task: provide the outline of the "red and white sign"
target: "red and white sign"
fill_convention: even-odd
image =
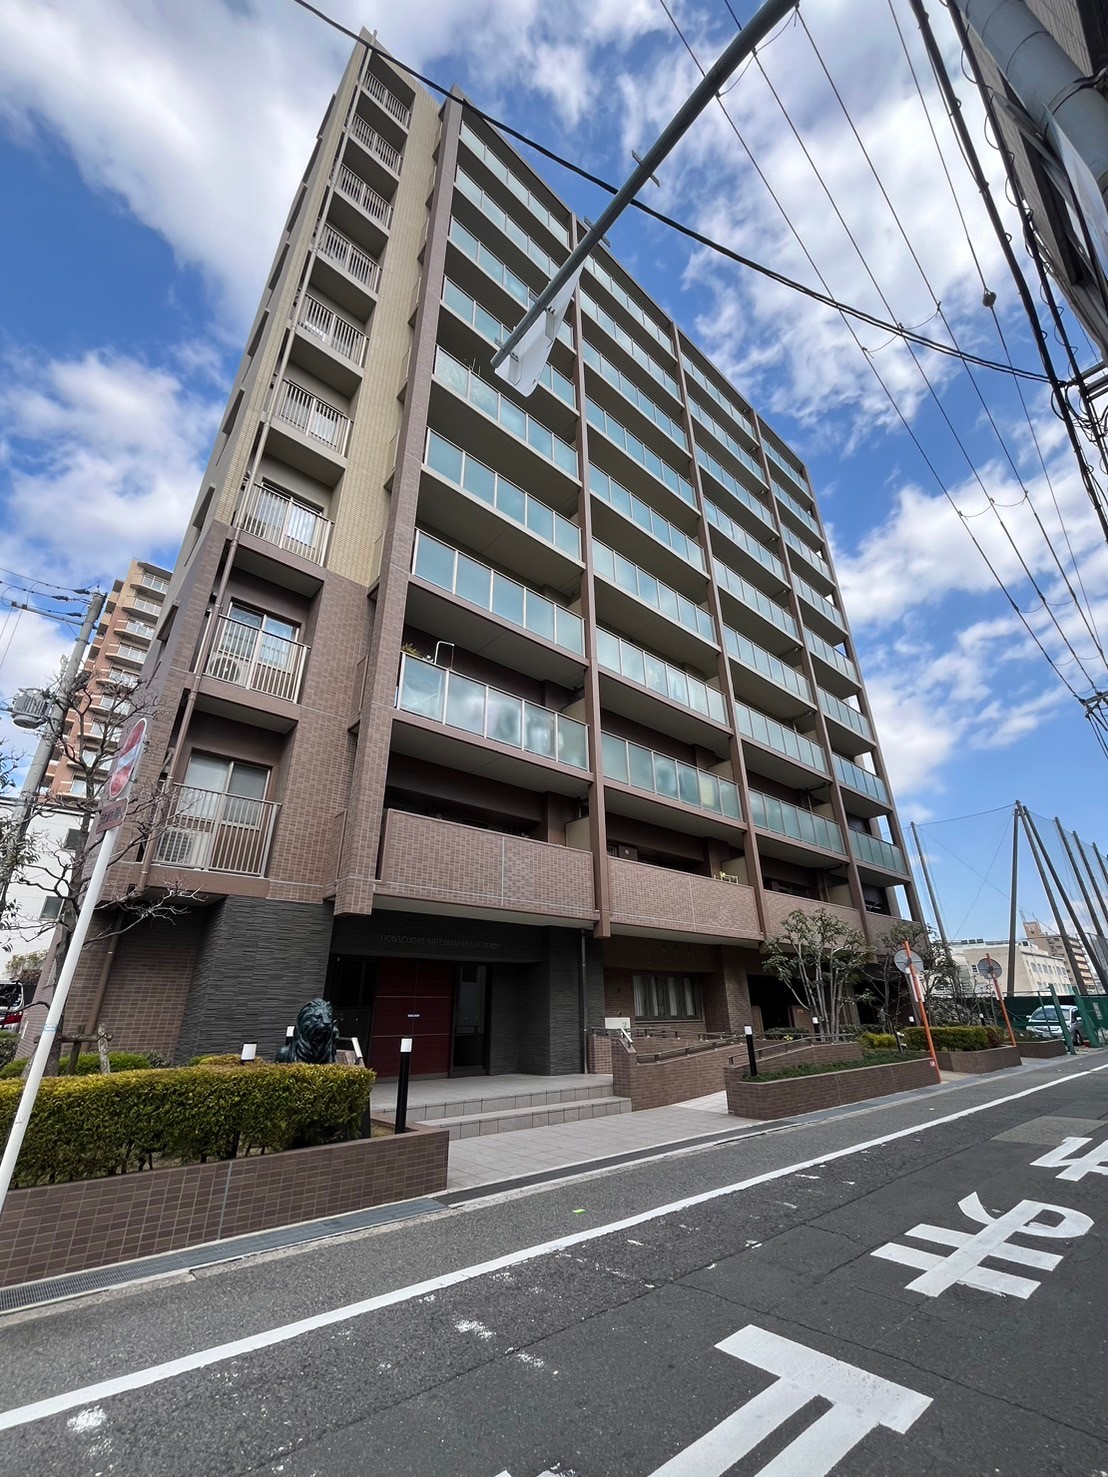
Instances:
[[[126,813],[128,797],[144,748],[149,723],[145,717],[137,717],[125,730],[103,790],[100,809],[94,834],[100,835],[121,825]]]

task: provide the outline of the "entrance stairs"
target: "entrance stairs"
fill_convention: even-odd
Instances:
[[[610,1074],[579,1074],[565,1077],[545,1076],[476,1077],[417,1081],[410,1086],[407,1120],[448,1128],[450,1140],[462,1139],[630,1113],[631,1099],[614,1096]],[[374,1088],[371,1109],[375,1117],[393,1117],[396,1084],[386,1083]]]

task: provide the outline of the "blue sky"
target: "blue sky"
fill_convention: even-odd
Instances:
[[[66,584],[110,583],[132,554],[172,561],[281,224],[349,44],[286,0],[8,0],[0,10],[0,188],[9,216],[0,244],[0,565]],[[719,362],[807,461],[833,537],[837,563],[903,815],[930,823],[1008,805],[1014,797],[1108,841],[1102,760],[1079,710],[1024,633],[871,373],[876,365],[934,465],[1052,652],[1056,649],[1000,525],[1004,520],[1077,644],[1082,631],[1023,491],[1064,554],[1056,501],[1095,613],[1108,631],[1108,559],[1056,420],[1036,386],[1026,388],[1039,452],[1010,381],[985,372],[977,380],[1016,466],[1010,465],[965,373],[949,360],[920,356],[944,410],[937,408],[904,346],[863,328],[861,353],[836,314],[755,277],[634,214],[613,232],[616,253]],[[942,113],[904,0],[822,0],[804,19],[866,145],[911,245],[906,244],[800,25],[786,25],[762,52],[764,67],[869,264],[863,265],[757,66],[748,67],[726,99],[741,134],[836,296],[940,337],[937,298],[963,346],[1000,357],[993,321],[980,304],[985,277],[1017,363],[1038,368],[1014,292]],[[374,25],[393,52],[600,174],[619,179],[689,91],[697,74],[657,0],[414,0],[330,0],[329,12],[349,26]],[[790,275],[815,283],[812,267],[718,108],[700,121],[649,195],[650,203]],[[1007,931],[1001,813],[925,832],[950,925],[976,935]],[[42,680],[54,668],[65,634],[28,616],[0,631],[0,691]],[[723,0],[684,0],[675,11],[701,61],[713,60],[734,31]],[[963,233],[892,16],[904,31],[973,243]],[[549,165],[539,168],[582,214],[597,214],[598,192]],[[964,88],[967,114],[993,179],[1000,177],[974,97]],[[960,76],[942,8],[934,21]],[[1030,913],[1042,909],[1037,888],[1020,893]]]

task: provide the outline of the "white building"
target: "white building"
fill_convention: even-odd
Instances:
[[[47,811],[35,811],[28,833],[38,847],[38,860],[18,872],[8,891],[8,899],[12,907],[9,916],[14,926],[0,929],[0,978],[6,977],[8,961],[14,956],[47,949],[62,904],[57,884],[79,838],[80,814],[52,808]],[[0,797],[0,807],[7,812],[15,806],[15,796]]]
[[[1014,987],[1015,994],[1047,994],[1052,986],[1060,995],[1071,995],[1074,989],[1073,976],[1067,964],[1024,940],[1017,940]],[[952,941],[951,952],[955,959],[975,980],[987,985],[987,978],[977,973],[975,966],[987,956],[1001,967],[1000,982],[1002,990],[1007,986],[1009,945],[1006,940],[966,939]]]

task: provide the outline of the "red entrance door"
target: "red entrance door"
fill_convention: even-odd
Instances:
[[[448,961],[379,960],[374,1001],[370,1064],[381,1077],[395,1077],[399,1074],[401,1036],[413,1037],[411,1075],[446,1075],[449,1071],[455,966]]]

